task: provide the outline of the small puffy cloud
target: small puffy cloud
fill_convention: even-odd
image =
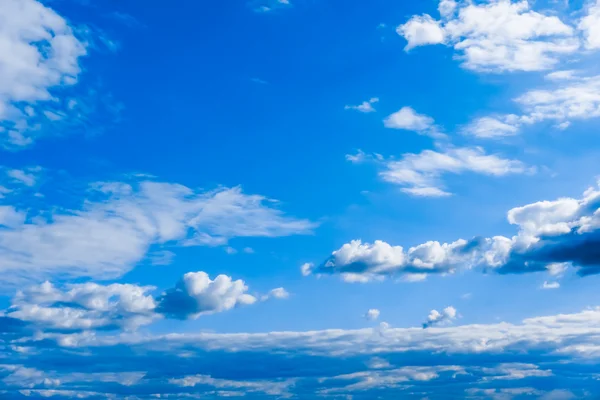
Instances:
[[[347,110],[356,110],[365,113],[375,112],[376,111],[373,105],[379,101],[379,98],[372,98],[367,101],[362,102],[360,105],[346,105],[345,108]]]
[[[472,70],[490,72],[517,71],[533,71],[549,69],[558,63],[560,55],[576,53],[580,46],[579,41],[575,34],[575,29],[561,21],[558,17],[531,10],[527,0],[517,1],[501,1],[492,0],[477,3],[445,1],[440,2],[439,11],[443,20],[436,20],[428,15],[411,17],[406,23],[398,27],[397,32],[407,40],[406,50],[419,46],[444,43],[453,47],[462,61],[464,67]],[[592,32],[595,13],[590,9],[589,19],[580,21],[580,29]]]
[[[419,46],[441,44],[445,42],[445,32],[439,21],[434,20],[431,16],[426,14],[421,16],[414,16],[407,22],[397,27],[397,33],[405,38],[408,42],[405,48],[405,52]]]
[[[451,306],[445,308],[440,312],[436,310],[432,310],[429,314],[427,320],[423,325],[423,328],[427,328],[436,325],[442,325],[450,323],[457,318],[457,312],[455,308]]]
[[[519,161],[503,158],[498,155],[486,154],[483,149],[478,147],[472,148],[450,148],[441,152],[426,150],[418,154],[404,154],[401,160],[389,160],[385,162],[385,170],[379,173],[384,181],[402,186],[402,191],[413,196],[432,197],[441,197],[451,195],[444,188],[440,178],[445,174],[460,174],[468,172],[492,176],[502,176],[512,174],[521,174],[532,171]]]
[[[285,288],[281,287],[270,290],[268,294],[261,297],[261,300],[266,301],[264,300],[275,299],[288,299],[290,296],[290,294]]]
[[[230,277],[225,275],[219,275],[212,281],[207,273],[201,271],[186,273],[175,287],[166,291],[157,299],[157,312],[170,318],[181,319],[195,319],[201,316],[226,311],[238,306],[250,305],[256,302],[257,298],[247,293],[248,288],[243,280],[234,280]]]
[[[435,137],[444,136],[438,132],[434,124],[434,119],[426,115],[418,114],[412,107],[403,107],[398,111],[388,116],[384,121],[385,128],[399,129],[413,131]]]
[[[576,76],[577,71],[573,70],[559,70],[561,71],[556,71],[549,73],[545,75],[545,79],[552,81],[556,81],[571,80],[575,78]]]
[[[307,276],[311,274],[314,268],[314,264],[312,263],[305,263],[300,267],[301,273],[303,276]]]
[[[542,289],[556,289],[560,288],[560,283],[558,282],[551,282],[545,281],[542,286]]]
[[[364,316],[367,320],[372,321],[373,321],[378,319],[380,315],[380,311],[377,309],[369,309]]]

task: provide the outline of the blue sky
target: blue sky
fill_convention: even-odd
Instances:
[[[558,399],[599,397],[597,336],[600,311],[596,298],[600,260],[600,142],[597,133],[600,110],[600,1],[399,1],[281,0],[149,3],[140,1],[0,0],[0,393],[8,398],[90,398],[94,399],[211,398],[242,396],[251,399],[292,398],[389,399],[404,398]]]

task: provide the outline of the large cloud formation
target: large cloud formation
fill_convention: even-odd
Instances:
[[[276,237],[310,233],[317,225],[311,221],[286,216],[277,206],[276,201],[259,195],[246,194],[238,187],[209,190],[195,190],[180,184],[156,181],[143,176],[120,182],[103,182],[90,184],[81,195],[75,194],[68,207],[37,201],[39,208],[24,208],[22,200],[23,190],[44,190],[37,187],[25,187],[21,184],[8,181],[5,186],[9,192],[0,199],[0,272],[5,274],[4,284],[15,284],[24,280],[45,280],[56,274],[71,277],[115,278],[128,271],[147,256],[151,247],[180,246],[214,246],[225,245],[229,239],[238,237]]]
[[[582,277],[600,272],[600,187],[590,187],[580,199],[564,198],[553,201],[541,201],[508,211],[508,221],[519,228],[517,234],[512,237],[497,236],[491,237],[478,237],[468,240],[460,239],[450,243],[430,241],[406,250],[401,246],[394,246],[382,241],[375,241],[372,245],[358,240],[345,244],[320,265],[311,269],[314,274],[341,274],[344,279],[352,281],[366,281],[379,277],[398,275],[442,273],[452,273],[459,269],[477,269],[485,272],[510,273],[524,273],[551,270],[557,265],[573,265]]]
[[[329,397],[334,395],[352,399],[389,398],[489,398],[497,394],[509,399],[529,395],[540,396],[569,395],[581,398],[600,394],[600,384],[596,378],[600,349],[596,340],[600,329],[600,309],[589,309],[578,313],[528,318],[519,323],[501,323],[443,327],[390,328],[387,324],[368,329],[224,334],[212,333],[189,333],[157,335],[135,333],[115,334],[99,331],[73,332],[43,331],[35,333],[28,324],[4,321],[0,326],[0,391],[9,398],[39,397],[108,399],[214,398],[243,395],[252,399]]]
[[[576,53],[582,47],[577,32],[579,28],[583,33],[587,48],[595,48],[593,23],[597,17],[597,7],[590,7],[588,15],[582,18],[577,28],[569,25],[556,16],[531,10],[529,1],[491,0],[483,2],[455,1],[441,0],[439,10],[441,19],[437,20],[429,15],[414,16],[397,28],[397,32],[407,40],[406,51],[419,46],[441,44],[452,46],[466,69],[489,72],[520,71],[536,71],[549,69],[558,64],[562,56]]]
[[[47,282],[18,291],[11,301],[11,305],[5,313],[3,324],[32,324],[37,329],[48,332],[60,332],[64,333],[123,330],[132,332],[161,318],[194,319],[207,315],[223,312],[241,306],[254,304],[259,299],[248,293],[249,288],[243,280],[234,280],[226,275],[219,275],[213,280],[203,271],[186,273],[175,287],[166,290],[158,296],[154,296],[155,287],[130,284],[116,284],[102,285],[95,283],[71,284],[59,287]],[[287,291],[282,288],[275,288],[260,300],[287,298]]]

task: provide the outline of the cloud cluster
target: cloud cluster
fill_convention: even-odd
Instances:
[[[161,318],[182,319],[196,319],[203,316],[227,311],[237,307],[254,304],[259,299],[248,293],[249,288],[243,280],[234,280],[226,275],[219,275],[213,280],[203,271],[186,273],[174,287],[166,290],[158,296],[154,296],[155,287],[130,284],[116,284],[102,285],[95,283],[69,284],[58,288],[48,281],[17,292],[3,318],[30,324],[40,331],[55,332],[109,331],[116,330],[134,331],[141,326],[147,325]],[[286,299],[290,294],[283,288],[276,288],[260,298],[264,301],[268,299]]]
[[[456,319],[457,315],[457,311],[454,307],[450,306],[445,308],[440,312],[434,309],[429,314],[427,320],[423,325],[423,329],[433,326],[437,325],[441,325],[449,323]]]
[[[4,283],[13,283],[26,279],[43,280],[56,273],[72,277],[83,276],[99,278],[110,278],[120,276],[146,257],[151,245],[210,246],[225,245],[229,239],[236,237],[276,237],[309,233],[317,225],[307,220],[289,217],[276,207],[276,202],[262,196],[245,194],[239,187],[225,188],[209,191],[199,191],[177,184],[144,180],[130,182],[106,182],[94,184],[87,190],[79,208],[66,208],[49,205],[44,210],[21,209],[19,201],[8,196],[0,200],[3,204],[0,209],[0,271],[10,277]]]
[[[517,71],[535,71],[549,69],[559,63],[561,55],[576,53],[581,47],[576,28],[565,23],[555,16],[531,10],[529,2],[524,0],[514,2],[509,0],[491,0],[479,3],[442,0],[439,5],[441,20],[436,20],[429,15],[414,16],[397,28],[397,32],[407,40],[406,51],[418,46],[444,44],[453,47],[464,67],[471,70],[490,72]],[[586,34],[588,47],[593,47],[594,22],[596,17],[596,7],[590,7],[588,15],[581,20],[579,27]]]
[[[573,265],[582,277],[600,272],[600,188],[594,187],[587,189],[581,199],[563,198],[553,201],[541,201],[508,211],[508,221],[520,229],[514,237],[497,236],[488,238],[478,237],[468,240],[460,239],[451,243],[442,243],[430,241],[406,250],[401,246],[394,246],[382,241],[375,241],[372,245],[358,240],[345,244],[311,272],[319,274],[340,274],[344,279],[354,281],[366,281],[387,276],[414,274],[451,273],[459,269],[476,269],[501,273],[528,273],[548,270],[552,275],[560,275],[567,265]]]

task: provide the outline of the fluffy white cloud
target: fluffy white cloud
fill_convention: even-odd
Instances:
[[[31,187],[35,185],[38,178],[37,174],[41,171],[41,167],[32,167],[24,169],[10,169],[6,171],[7,176],[13,180],[26,186]]]
[[[585,46],[588,49],[600,49],[600,0],[590,1],[589,4],[586,15],[580,20],[578,27],[584,34]]]
[[[465,68],[480,71],[498,72],[519,70],[524,71],[532,71],[548,69],[558,63],[560,55],[574,53],[579,49],[580,45],[573,28],[561,21],[558,17],[544,14],[531,10],[527,0],[514,2],[507,0],[490,0],[482,3],[462,2],[458,4],[448,1],[441,2],[439,10],[444,20],[438,21],[428,15],[414,16],[406,23],[398,27],[397,32],[408,41],[407,49],[422,45],[446,43],[454,47]]]
[[[519,229],[514,237],[496,236],[488,238],[478,237],[468,241],[461,239],[451,243],[428,242],[405,250],[400,246],[394,246],[382,241],[376,241],[372,244],[363,243],[359,240],[351,241],[332,253],[326,261],[310,271],[317,274],[339,274],[345,278],[350,273],[354,281],[365,281],[396,275],[440,273],[451,273],[459,269],[478,269],[482,271],[496,271],[502,273],[521,273],[546,271],[555,276],[561,275],[567,267],[573,265],[581,275],[595,274],[600,272],[600,203],[600,188],[589,188],[581,199],[563,198],[553,201],[543,201],[512,209],[508,213],[508,221]]]
[[[512,174],[519,174],[532,171],[519,161],[503,158],[497,155],[486,154],[482,148],[476,147],[472,148],[450,148],[440,152],[426,150],[418,154],[405,154],[400,161],[390,160],[385,162],[386,169],[379,174],[385,181],[403,186],[403,192],[417,196],[439,197],[451,195],[443,189],[443,185],[440,181],[441,176],[448,173],[455,174],[470,172],[484,175],[501,176]]]
[[[427,15],[421,16],[414,16],[405,24],[398,26],[397,33],[405,38],[408,43],[405,48],[406,51],[418,46],[440,44],[444,43],[445,39],[445,31],[441,26],[439,21],[434,20],[431,16]]]
[[[505,115],[507,116],[493,117],[482,117],[477,119],[471,123],[465,128],[465,132],[470,135],[480,138],[493,138],[510,136],[515,135],[519,132],[519,128],[520,122],[518,117],[514,115]]]
[[[445,308],[440,312],[434,309],[429,314],[425,323],[423,323],[423,328],[427,328],[432,326],[439,325],[447,324],[455,320],[457,316],[457,312],[455,308],[451,306]]]
[[[226,275],[218,275],[213,281],[204,271],[186,273],[175,287],[167,290],[158,297],[153,297],[154,287],[129,284],[118,284],[102,285],[94,283],[70,284],[63,287],[56,287],[48,281],[17,292],[3,316],[33,324],[38,329],[45,331],[97,331],[120,330],[135,331],[138,327],[149,324],[163,317],[181,319],[194,319],[203,316],[227,311],[239,306],[255,304],[257,298],[249,294],[247,285],[241,280],[234,280]],[[277,288],[262,296],[261,300],[289,298],[289,293],[283,288]]]
[[[22,106],[22,104],[33,104],[53,100],[52,90],[60,86],[67,86],[76,83],[80,71],[79,58],[86,54],[85,44],[78,40],[66,20],[51,9],[36,0],[1,0],[0,18],[3,22],[0,28],[0,123],[4,128],[0,130],[1,142],[17,146],[27,145],[32,141],[26,134],[28,119],[34,113],[33,108]]]
[[[378,319],[380,315],[380,311],[377,309],[369,309],[364,316],[367,320],[372,321],[373,321]]]
[[[417,132],[421,134],[426,134],[435,137],[440,137],[445,136],[438,132],[436,127],[435,127],[433,118],[425,115],[419,114],[411,107],[403,107],[402,109],[390,115],[384,120],[384,124],[387,128],[408,130]]]
[[[531,377],[548,377],[553,375],[551,370],[541,370],[538,366],[533,364],[513,363],[501,364],[493,368],[483,368],[483,372],[488,376],[484,377],[484,380],[512,380],[523,379]]]
[[[346,105],[345,108],[347,110],[351,109],[352,110],[356,110],[365,113],[375,112],[376,111],[373,105],[379,101],[379,98],[372,98],[367,101],[362,102],[360,105]]]
[[[56,273],[66,276],[87,276],[101,278],[116,277],[127,271],[146,256],[151,245],[178,244],[186,246],[207,245],[224,245],[232,237],[274,237],[308,233],[316,226],[309,221],[288,217],[275,207],[275,202],[262,196],[244,194],[239,187],[200,192],[177,184],[149,181],[130,183],[116,182],[91,185],[80,209],[63,209],[53,206],[28,216],[35,218],[25,219],[26,211],[21,211],[14,205],[3,206],[0,217],[4,227],[0,227],[0,271],[10,277],[4,283],[16,282],[23,279],[44,279]],[[1,201],[8,204],[11,199],[7,197]]]
[[[243,280],[234,280],[226,275],[219,275],[212,281],[206,272],[188,272],[175,287],[166,291],[158,300],[158,312],[172,318],[181,319],[195,319],[201,316],[226,311],[238,306],[254,304],[258,299],[247,293],[248,288]]]
[[[133,330],[140,326],[151,323],[158,316],[153,312],[156,305],[153,297],[149,293],[155,288],[124,284],[113,284],[106,286],[90,283],[69,285],[63,290],[55,287],[49,281],[38,286],[34,286],[18,292],[13,299],[8,315],[13,318],[23,321],[35,323],[36,327],[43,329],[72,330],[119,329]]]

